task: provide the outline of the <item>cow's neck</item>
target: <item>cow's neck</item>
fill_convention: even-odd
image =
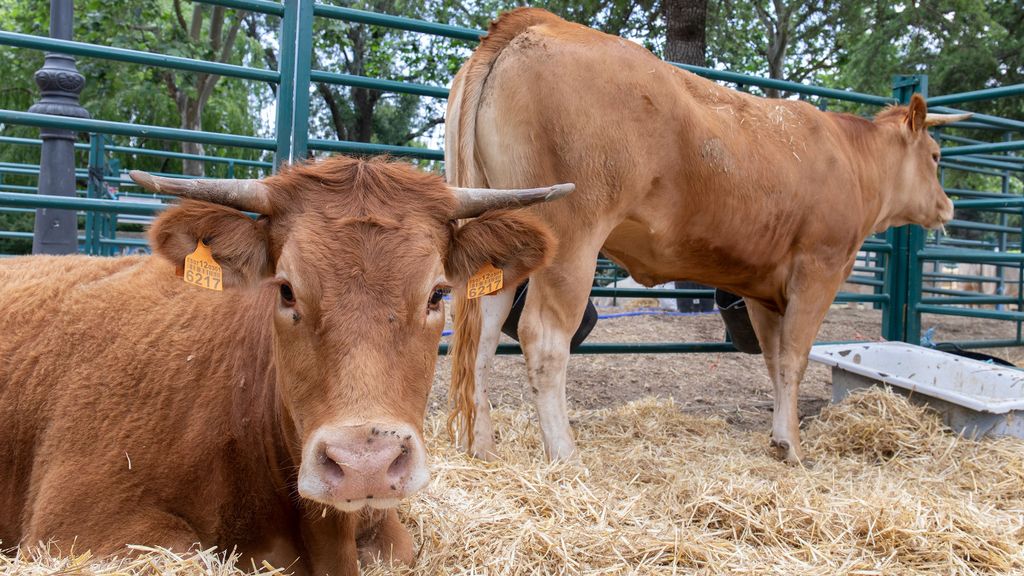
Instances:
[[[896,180],[899,155],[893,154],[891,142],[887,141],[888,135],[886,129],[873,122],[843,114],[830,114],[834,119],[840,133],[852,149],[850,160],[853,166],[863,202],[862,236],[866,237],[875,232],[884,230],[893,216],[896,209],[890,183]]]

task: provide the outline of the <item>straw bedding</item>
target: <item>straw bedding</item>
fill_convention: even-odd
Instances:
[[[803,436],[811,467],[794,469],[769,458],[766,433],[738,432],[723,421],[685,415],[669,400],[644,400],[611,409],[573,413],[583,463],[543,464],[536,423],[526,411],[496,411],[503,462],[487,464],[467,459],[448,447],[441,414],[429,420],[434,478],[429,490],[408,504],[403,515],[419,546],[417,574],[1024,574],[1024,442],[1012,439],[969,441],[950,434],[933,414],[881,389],[857,395],[806,423]],[[33,550],[0,561],[0,573],[32,574],[73,573],[102,574],[234,574],[213,550],[181,556],[157,549],[136,560],[110,561],[62,556],[56,550]],[[374,568],[371,575],[389,574],[390,570]]]

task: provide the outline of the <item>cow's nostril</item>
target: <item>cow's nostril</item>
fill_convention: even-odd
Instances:
[[[345,477],[345,470],[343,465],[334,458],[327,454],[325,449],[321,454],[319,459],[327,479],[336,482]]]
[[[407,473],[409,466],[409,462],[410,458],[409,453],[409,448],[405,445],[403,445],[399,454],[391,463],[387,471],[387,478],[402,479]]]

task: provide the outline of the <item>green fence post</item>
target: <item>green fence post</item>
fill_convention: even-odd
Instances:
[[[275,167],[304,159],[307,153],[308,139],[310,73],[312,53],[313,15],[314,0],[292,0],[285,3],[285,12],[281,22],[279,70],[281,76],[277,94],[276,142]]]
[[[883,313],[882,334],[889,341],[901,341],[916,344],[920,341],[920,314],[916,311],[920,302],[923,277],[917,252],[924,247],[925,232],[920,226],[903,226],[888,230],[886,237],[893,247],[887,268],[886,290],[890,296],[890,301]],[[927,94],[927,75],[898,75],[893,77],[893,95],[900,104],[908,104],[914,93]]]
[[[104,178],[106,173],[105,150],[105,138],[103,134],[91,133],[90,137],[88,163],[87,198],[104,198],[105,183]],[[85,228],[85,252],[92,255],[101,255],[101,245],[99,241],[101,235],[101,221],[105,216],[87,210]]]
[[[924,276],[921,269],[921,261],[917,254],[925,247],[925,230],[917,225],[907,225],[889,231],[887,235],[894,248],[890,261],[890,281],[885,285],[889,290],[891,302],[883,322],[883,334],[887,340],[899,340],[915,344],[921,342],[921,315],[918,311],[924,286]],[[893,97],[902,105],[910,104],[910,98],[915,92],[928,96],[928,76],[923,75],[893,76]]]

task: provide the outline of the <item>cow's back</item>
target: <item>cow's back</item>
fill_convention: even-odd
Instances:
[[[156,257],[98,258],[65,256],[17,258],[0,263],[0,420],[0,504],[0,536],[6,546],[33,538],[79,538],[79,547],[108,552],[130,541],[144,541],[152,535],[135,533],[123,511],[155,506],[183,519],[212,544],[238,531],[275,502],[271,493],[234,494],[246,483],[273,489],[266,447],[274,444],[264,435],[272,415],[268,323],[251,318],[258,292],[239,298],[188,286],[175,276],[173,266]],[[247,497],[250,513],[237,501]]]
[[[550,17],[521,30],[494,59],[481,93],[474,127],[475,157],[483,176],[471,184],[510,187],[569,181],[576,183],[578,192],[557,203],[530,208],[543,215],[561,240],[573,246],[584,229],[609,238],[603,249],[629,265],[630,272],[655,284],[695,269],[707,275],[701,280],[726,287],[734,283],[754,283],[772,273],[764,264],[780,262],[805,227],[828,221],[829,213],[853,214],[861,209],[850,189],[855,183],[852,166],[844,158],[844,146],[829,120],[807,103],[764,99],[733,91],[663,62],[635,43]],[[853,225],[847,234],[854,243],[859,231]],[[753,245],[747,240],[753,236],[771,240]]]

